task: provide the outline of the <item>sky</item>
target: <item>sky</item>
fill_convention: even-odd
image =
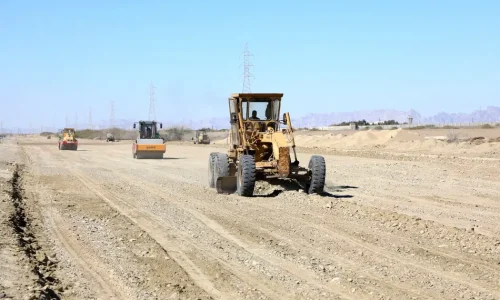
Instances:
[[[227,97],[242,90],[243,74],[243,52],[246,42],[252,54],[252,92],[284,92],[283,108],[294,116],[315,113],[380,109],[416,110],[424,116],[441,112],[467,112],[491,105],[500,105],[500,1],[291,1],[98,1],[27,1],[1,0],[0,6],[0,120],[5,127],[65,126],[66,115],[73,122],[88,123],[90,109],[94,123],[110,119],[110,101],[114,101],[114,119],[140,120],[149,118],[149,86],[152,81],[155,87],[155,107],[157,119],[166,122],[228,116]]]

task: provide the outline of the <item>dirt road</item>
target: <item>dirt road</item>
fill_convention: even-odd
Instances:
[[[24,166],[18,170],[22,204],[35,247],[18,242],[27,261],[12,261],[8,269],[22,268],[24,264],[41,271],[39,275],[28,274],[18,281],[30,285],[33,295],[42,290],[65,299],[500,299],[500,200],[499,163],[495,161],[419,160],[396,160],[326,155],[328,192],[324,195],[307,195],[291,184],[281,187],[259,184],[257,191],[261,196],[246,198],[216,194],[215,190],[208,188],[207,173],[209,152],[225,150],[202,145],[168,145],[164,160],[136,160],[132,157],[130,144],[82,142],[78,151],[58,151],[57,146],[42,139],[24,139],[4,141],[1,150],[16,148],[15,160]],[[5,297],[22,298],[15,284],[1,277],[0,286],[5,288]],[[299,160],[306,165],[311,154],[299,154]],[[12,235],[22,240],[25,235],[14,230]],[[8,232],[5,221],[1,231]],[[18,212],[12,207],[9,212],[14,215]]]

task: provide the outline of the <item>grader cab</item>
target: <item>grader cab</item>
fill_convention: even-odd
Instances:
[[[259,180],[284,179],[290,178],[302,182],[307,193],[322,193],[324,189],[326,168],[324,157],[316,155],[312,156],[309,162],[308,168],[301,167],[297,158],[292,124],[289,113],[285,113],[280,121],[280,110],[283,93],[243,93],[233,94],[229,101],[230,125],[231,123],[229,150],[227,154],[214,152],[209,155],[209,186],[216,189],[218,193],[230,194],[236,192],[242,196],[252,196],[254,192],[255,182]]]

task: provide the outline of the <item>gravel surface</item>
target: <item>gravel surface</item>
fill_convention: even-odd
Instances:
[[[357,154],[324,155],[327,165],[327,192],[323,195],[308,195],[291,182],[275,185],[259,181],[256,190],[257,196],[248,198],[218,194],[207,184],[207,163],[210,152],[226,150],[220,146],[206,145],[168,144],[164,160],[133,160],[129,143],[81,143],[78,151],[58,151],[57,146],[36,138],[19,138],[19,144],[3,142],[0,149],[24,166],[22,174],[23,197],[34,222],[31,228],[46,256],[55,262],[50,272],[55,281],[48,286],[64,299],[434,299],[500,299],[500,203],[500,162],[475,160],[473,156],[460,160],[448,156],[437,159],[412,153],[404,159],[373,150]],[[0,228],[7,238],[0,251],[12,275],[0,276],[0,286],[14,298],[12,292],[38,288],[34,274],[23,268],[31,260],[19,248],[12,227],[4,222]],[[3,161],[2,185],[14,173],[15,167]],[[9,194],[2,199],[2,216],[13,212]],[[306,166],[313,151],[309,149],[299,152],[300,163]],[[20,278],[9,283],[8,278]]]

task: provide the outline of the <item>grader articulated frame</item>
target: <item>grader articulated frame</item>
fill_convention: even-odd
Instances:
[[[284,179],[291,178],[303,183],[306,193],[322,193],[324,189],[326,168],[324,157],[316,155],[312,156],[309,162],[308,168],[301,167],[297,159],[293,129],[289,113],[283,113],[283,120],[279,120],[282,93],[241,93],[233,94],[229,101],[230,125],[231,123],[229,153],[211,153],[209,159],[209,186],[216,189],[218,193],[230,194],[236,192],[242,196],[252,196],[254,192],[255,182],[259,180]],[[286,128],[280,129],[282,123]],[[290,156],[293,151],[293,162]]]

